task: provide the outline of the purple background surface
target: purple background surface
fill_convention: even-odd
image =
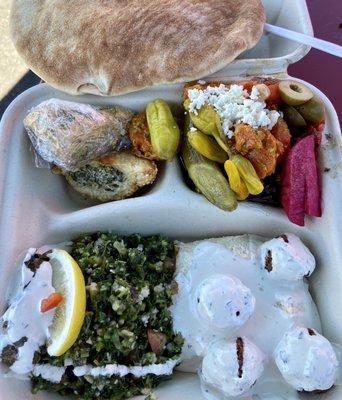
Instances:
[[[289,74],[293,76],[307,81],[317,87],[327,95],[333,104],[338,114],[341,124],[342,122],[342,59],[322,52],[314,49],[312,49],[302,60],[289,67]],[[322,39],[342,45],[342,0],[307,0],[307,2],[314,30],[315,36]]]

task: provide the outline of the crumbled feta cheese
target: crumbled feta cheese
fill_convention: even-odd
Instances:
[[[195,132],[198,130],[196,128],[192,126],[191,128],[190,126],[190,132]]]
[[[140,243],[137,247],[137,248],[139,251],[143,251],[144,250],[144,246],[141,244]]]
[[[209,86],[202,90],[195,88],[188,91],[189,101],[190,99],[189,111],[197,114],[199,109],[206,103],[212,106],[219,115],[221,120],[223,130],[226,136],[230,139],[234,134],[233,127],[239,123],[244,123],[250,125],[255,129],[261,127],[266,127],[271,130],[276,123],[281,114],[275,110],[267,110],[265,102],[260,100],[259,95],[259,90],[254,86],[250,94],[244,89],[242,85],[238,85],[234,84],[228,87],[222,84],[216,87]]]
[[[149,320],[149,316],[145,314],[145,315],[142,316],[141,319],[145,327],[146,326],[147,326]]]
[[[254,100],[258,100],[259,98],[259,94],[260,96],[259,90],[254,86],[253,86],[251,91],[250,98],[250,99]]]

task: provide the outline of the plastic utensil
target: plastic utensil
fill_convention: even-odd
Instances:
[[[312,47],[327,53],[334,55],[338,57],[342,57],[342,46],[320,39],[307,35],[297,32],[266,23],[265,24],[265,31],[275,35],[295,41],[307,45],[312,46]]]

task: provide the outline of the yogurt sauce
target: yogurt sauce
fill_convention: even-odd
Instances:
[[[180,247],[177,260],[177,280],[179,291],[174,297],[174,303],[171,309],[174,323],[174,330],[182,333],[185,339],[185,344],[183,349],[181,370],[191,372],[196,371],[209,346],[220,339],[234,339],[238,336],[252,341],[261,351],[266,360],[262,377],[248,394],[253,395],[253,399],[275,399],[274,393],[278,393],[276,399],[298,399],[297,394],[282,378],[273,360],[273,352],[285,332],[295,325],[310,327],[320,332],[321,328],[318,314],[308,290],[308,285],[301,279],[279,279],[284,277],[276,265],[277,255],[280,250],[279,243],[269,242],[273,246],[260,248],[262,242],[256,237],[248,237],[248,255],[243,251],[233,252],[226,246],[223,240],[207,240],[192,245],[190,254]],[[45,343],[48,336],[48,328],[52,321],[54,312],[40,313],[40,301],[54,292],[51,266],[48,262],[43,262],[34,274],[25,264],[37,250],[30,248],[22,264],[21,283],[11,299],[9,308],[1,319],[0,352],[5,346],[12,345],[25,336],[26,341],[18,350],[18,359],[10,368],[17,374],[33,374],[55,383],[60,381],[67,367],[57,367],[50,365],[32,365],[34,352]],[[123,376],[130,374],[141,377],[151,373],[158,375],[170,375],[179,360],[170,360],[163,364],[154,364],[146,366],[128,366],[113,364],[97,367],[90,365],[74,367],[75,376]],[[272,274],[265,269],[263,257],[271,248],[273,255],[274,269]],[[222,399],[222,393],[211,392],[205,396],[211,399]],[[304,268],[302,272],[312,272],[312,261],[306,264],[311,268]],[[300,260],[295,253],[293,259]],[[246,240],[247,235],[240,240]]]
[[[40,305],[42,300],[56,291],[52,285],[52,268],[49,262],[43,261],[38,268],[33,272],[25,263],[29,261],[37,250],[32,248],[28,250],[21,267],[21,280],[14,296],[11,300],[9,307],[0,320],[1,331],[0,332],[0,355],[7,346],[14,346],[17,350],[16,360],[9,368],[17,374],[27,374],[33,370],[33,360],[34,354],[46,341],[49,333],[48,329],[53,319],[54,313],[54,309],[43,313],[40,312]],[[17,345],[20,340],[24,344]]]
[[[171,375],[175,366],[179,363],[178,359],[175,360],[171,359],[162,364],[154,364],[143,366],[128,366],[117,364],[110,364],[100,367],[95,367],[91,365],[77,366],[73,368],[73,374],[78,377],[85,376],[85,375],[94,377],[107,376],[117,376],[122,377],[131,374],[138,378],[143,377],[149,374],[160,375]],[[47,364],[43,364],[41,365],[35,365],[32,372],[36,376],[40,376],[46,380],[56,383],[59,383],[67,367],[58,367]]]
[[[177,271],[178,294],[174,296],[172,311],[174,323],[174,330],[181,333],[185,339],[180,370],[193,373],[199,368],[201,361],[211,344],[222,339],[233,340],[237,337],[245,337],[250,340],[262,351],[267,361],[263,375],[248,394],[265,396],[269,393],[277,393],[280,400],[282,395],[287,399],[297,398],[297,394],[282,378],[273,360],[273,352],[286,331],[290,330],[295,325],[313,328],[317,331],[321,331],[320,319],[315,305],[308,290],[308,284],[302,279],[298,280],[274,279],[264,267],[260,254],[261,241],[256,237],[244,236],[241,240],[246,240],[250,255],[242,254],[238,255],[228,249],[222,239],[196,242],[189,251],[189,244],[184,245],[184,251],[181,244],[177,259],[177,265],[181,264]],[[215,301],[200,298],[199,291],[208,278],[223,282],[232,276],[240,282],[234,286],[233,294],[226,291],[218,294]],[[236,309],[237,318],[251,316],[242,324],[226,324],[222,321],[230,317],[230,308]],[[242,306],[239,296],[241,285],[245,288],[249,288],[252,296]],[[200,311],[203,309],[202,300],[205,308],[210,307],[215,314],[209,316]],[[210,399],[222,398],[222,391],[219,395],[203,393]],[[255,297],[254,313],[252,304]],[[219,324],[212,321],[221,321]]]

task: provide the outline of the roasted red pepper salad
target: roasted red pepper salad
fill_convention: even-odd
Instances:
[[[321,217],[321,206],[319,178],[316,151],[320,144],[325,122],[325,110],[322,101],[305,85],[297,81],[259,78],[235,83],[209,82],[201,81],[185,84],[183,92],[183,103],[186,114],[186,121],[182,149],[182,159],[190,178],[198,190],[210,201],[222,209],[231,211],[237,207],[237,200],[248,200],[282,207],[291,222],[303,226],[305,222],[305,215]]]

